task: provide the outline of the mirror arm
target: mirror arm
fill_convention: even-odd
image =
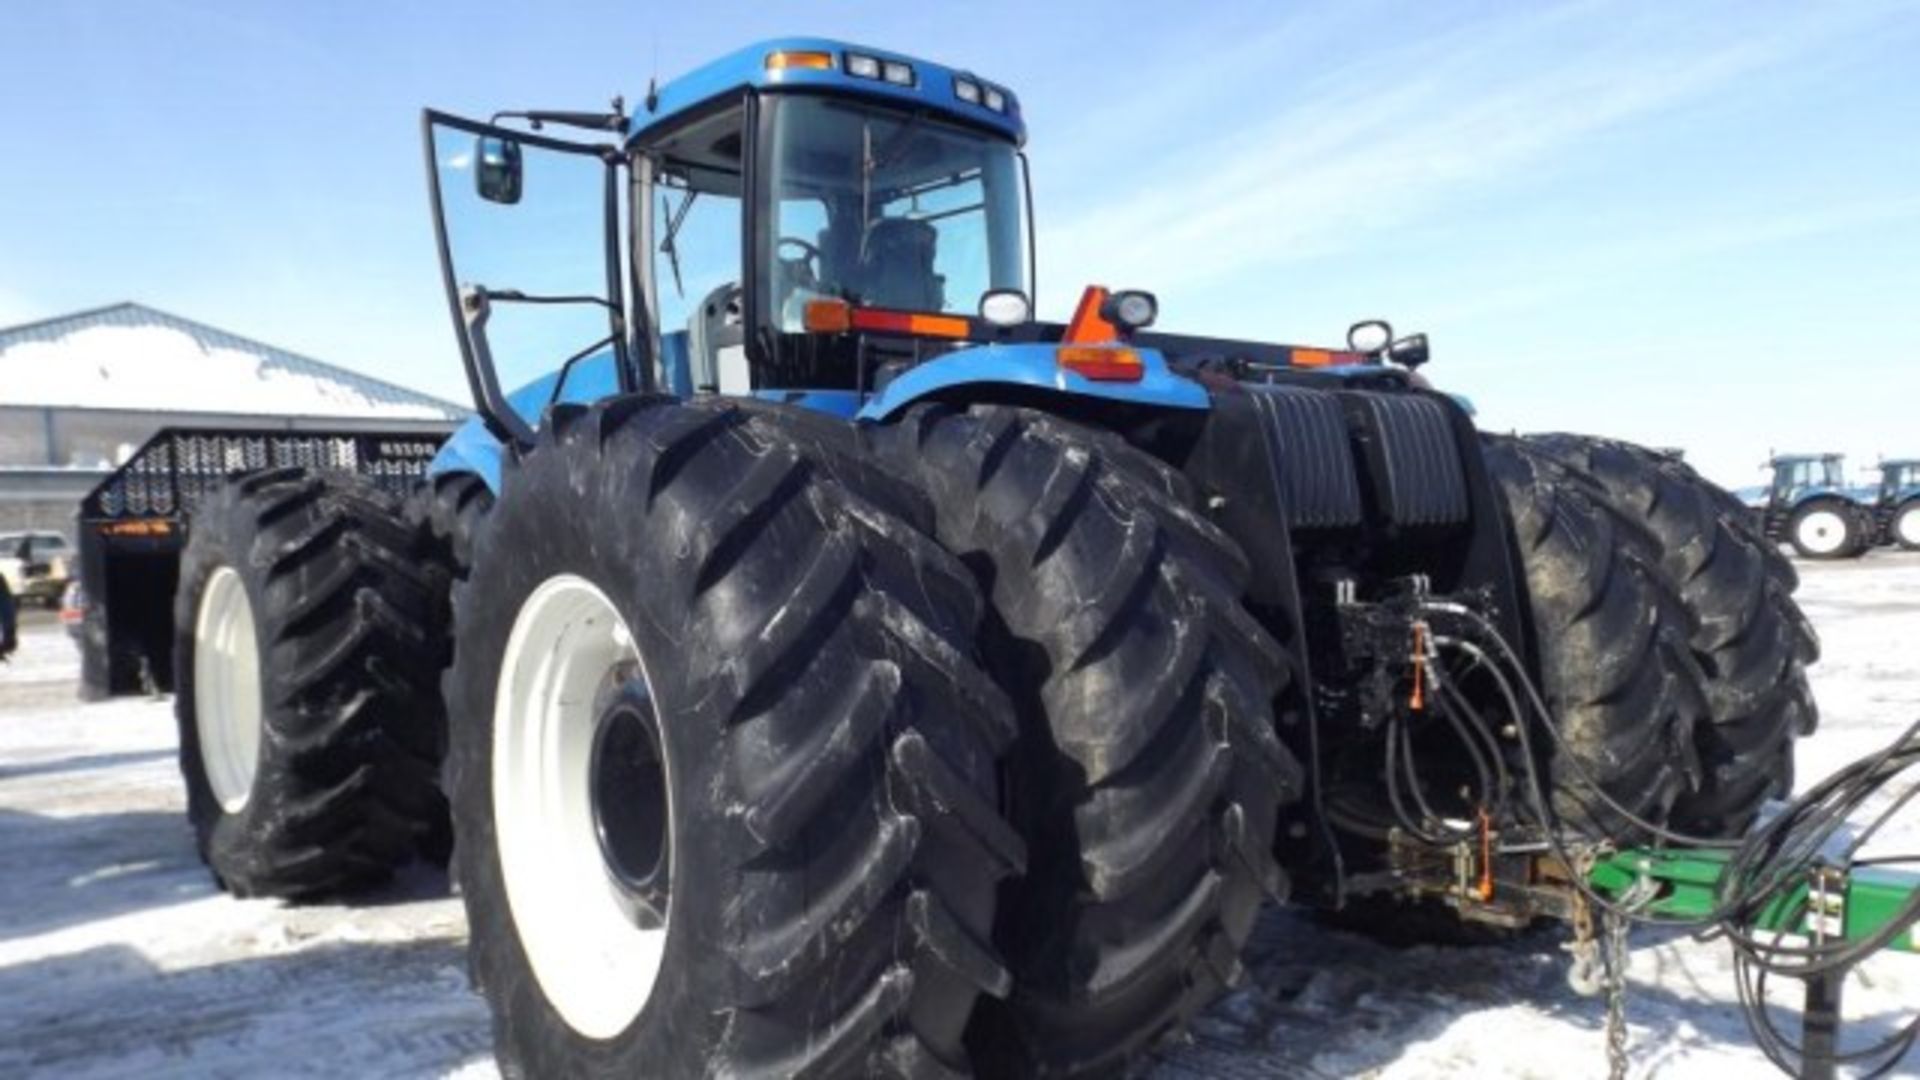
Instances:
[[[493,290],[480,286],[466,286],[462,291],[477,293],[488,301],[550,305],[557,304],[590,304],[618,312],[618,307],[603,297],[584,294],[574,295],[530,294],[514,289]]]
[[[604,113],[561,110],[532,110],[498,111],[493,114],[488,123],[497,126],[502,119],[526,120],[531,130],[540,131],[544,124],[550,123],[587,130],[623,133],[626,129],[628,120],[620,99],[615,98],[614,110]]]
[[[460,309],[463,327],[478,376],[482,420],[493,434],[504,443],[515,444],[525,448],[535,443],[535,432],[509,405],[500,391],[485,330],[491,311],[490,297],[503,295],[492,293],[480,286],[469,285],[460,287]]]
[[[559,367],[554,386],[549,396],[547,404],[549,408],[560,402],[564,388],[574,366],[580,361],[619,340],[619,334],[609,334],[568,357]]]

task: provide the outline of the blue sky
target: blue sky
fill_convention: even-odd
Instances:
[[[1335,342],[1352,319],[1380,315],[1434,338],[1433,379],[1474,397],[1487,427],[1600,431],[1688,450],[1721,481],[1747,484],[1769,447],[1844,449],[1860,464],[1920,446],[1920,3],[1513,3],[1169,4],[768,2],[491,4],[5,3],[0,8],[0,95],[10,119],[0,155],[0,325],[131,298],[460,400],[464,390],[432,252],[416,121],[423,104],[477,114],[508,106],[591,107],[752,39],[795,31],[849,37],[970,67],[1019,91],[1029,123],[1040,228],[1040,308],[1057,316],[1087,280],[1158,291],[1167,329],[1288,341]]]

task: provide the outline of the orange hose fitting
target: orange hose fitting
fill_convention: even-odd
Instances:
[[[1482,902],[1489,902],[1494,894],[1494,887],[1491,818],[1483,805],[1478,811],[1478,816],[1481,835],[1481,874],[1477,889],[1478,899]]]
[[[1424,674],[1426,661],[1425,650],[1425,623],[1417,620],[1413,624],[1412,687],[1409,699],[1409,707],[1416,712],[1424,710],[1425,689],[1424,684]]]

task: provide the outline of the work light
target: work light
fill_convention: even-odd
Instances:
[[[954,84],[954,94],[961,101],[976,105],[981,103],[981,89],[980,85],[970,80],[956,77]]]
[[[993,289],[984,294],[980,304],[980,315],[986,321],[996,326],[1005,327],[1017,325],[1027,322],[1031,315],[1031,305],[1026,295],[1018,289]]]
[[[848,51],[845,55],[845,68],[848,74],[862,78],[877,79],[881,77],[881,62],[875,57]]]
[[[1006,108],[1006,98],[1003,92],[987,86],[983,92],[983,102],[987,108],[997,112],[1004,112]]]
[[[914,70],[909,64],[895,61],[886,61],[883,66],[883,76],[885,81],[891,84],[903,86],[912,86],[915,82]]]
[[[1157,300],[1152,293],[1140,290],[1123,290],[1112,293],[1103,305],[1100,314],[1102,318],[1129,332],[1145,328],[1153,323],[1157,316]]]

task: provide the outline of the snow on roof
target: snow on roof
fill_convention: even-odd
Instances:
[[[17,405],[252,415],[459,420],[467,410],[436,398],[134,303],[123,303],[0,330],[0,405]]]

